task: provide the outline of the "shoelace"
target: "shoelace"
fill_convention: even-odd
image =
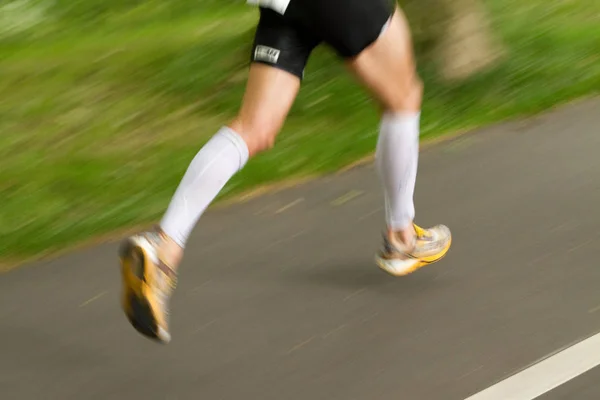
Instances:
[[[415,224],[413,224],[416,234],[416,238],[421,240],[425,239],[425,240],[434,238],[433,237],[432,234],[428,231],[422,228]]]
[[[170,267],[161,259],[160,255],[158,255],[158,261],[157,266],[160,273],[160,285],[158,285],[157,289],[166,296],[168,297],[171,293],[177,286],[177,276],[175,271]],[[148,240],[150,240],[157,250],[159,248],[162,240],[163,240],[161,236],[158,232],[153,232],[148,235]]]
[[[415,224],[413,224],[415,231],[415,240],[413,248],[410,250],[402,249],[398,247],[387,238],[387,235],[384,234],[384,252],[389,254],[393,253],[397,253],[406,257],[411,258],[415,257],[410,253],[414,250],[418,240],[429,241],[433,239],[433,235],[428,231],[422,228]]]

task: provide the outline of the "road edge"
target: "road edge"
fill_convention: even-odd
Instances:
[[[292,188],[297,187],[326,176],[338,176],[357,168],[365,167],[374,161],[375,155],[374,151],[369,154],[330,173],[314,174],[293,177],[266,184],[260,185],[227,199],[221,200],[210,205],[207,212],[219,210],[241,204],[267,195],[271,195]],[[34,256],[18,259],[0,259],[0,275],[7,273],[28,264],[51,261],[71,253],[88,249],[100,245],[116,241],[120,238],[139,231],[144,230],[156,225],[156,221],[151,223],[138,224],[124,228],[113,230],[107,233],[95,236],[58,250],[42,252]],[[556,104],[541,111],[533,114],[517,116],[493,123],[465,128],[422,140],[420,146],[420,153],[467,136],[478,134],[490,129],[542,117],[563,108],[575,106],[598,96],[592,94]]]

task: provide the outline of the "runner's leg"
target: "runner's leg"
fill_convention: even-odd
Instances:
[[[221,128],[198,153],[188,168],[160,224],[161,229],[166,236],[163,254],[167,263],[174,266],[178,265],[189,236],[202,214],[230,179],[243,168],[249,158],[272,147],[296,96],[300,86],[300,78],[285,71],[263,64],[256,63],[251,66],[247,87],[242,105],[238,114],[228,125]]]
[[[346,60],[347,65],[380,104],[383,110],[376,156],[376,165],[384,188],[387,228],[383,249],[377,257],[378,266],[395,275],[403,275],[441,259],[449,250],[451,239],[450,230],[442,224],[426,230],[414,225],[415,209],[413,199],[418,167],[419,143],[419,128],[422,94],[422,83],[417,74],[410,30],[403,12],[398,7],[386,23],[383,18],[388,18],[385,2],[355,3],[359,12],[352,12],[353,2],[344,10],[340,11],[342,17],[352,22],[354,26],[366,26],[363,36],[357,28],[345,36],[340,32],[334,32],[330,42]],[[377,36],[370,40],[374,32]],[[361,17],[365,22],[360,25]]]
[[[356,57],[348,61],[349,67],[380,103],[384,111],[381,123],[379,140],[377,147],[377,167],[384,186],[386,205],[386,213],[389,233],[398,232],[402,241],[409,243],[414,237],[413,221],[415,214],[413,197],[417,174],[419,141],[419,126],[422,92],[422,84],[417,75],[412,46],[411,37],[407,22],[402,12],[398,9],[394,14],[389,24],[377,41]]]
[[[273,146],[276,136],[283,125],[298,92],[305,64],[317,41],[291,25],[280,15],[268,10],[261,10],[261,18],[257,30],[251,66],[245,94],[238,115],[229,123],[221,128],[201,149],[191,163],[175,193],[157,232],[144,232],[126,239],[121,248],[121,267],[123,282],[122,307],[127,317],[136,330],[149,337],[167,343],[171,338],[169,327],[169,302],[177,281],[177,269],[190,234],[202,214],[230,179],[243,168],[249,158]]]

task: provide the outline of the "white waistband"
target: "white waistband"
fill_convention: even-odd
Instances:
[[[271,9],[283,15],[288,7],[291,0],[246,0],[248,4],[259,5],[259,6]]]

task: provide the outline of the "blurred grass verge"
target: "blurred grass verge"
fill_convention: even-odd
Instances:
[[[258,13],[240,0],[121,0],[0,0],[0,251],[0,259],[17,260],[50,252],[118,229],[158,219],[191,159],[203,143],[236,111],[244,88],[249,46]],[[597,93],[600,87],[600,3],[594,0],[485,0],[494,30],[508,49],[507,57],[493,69],[456,84],[442,80],[427,61],[419,66],[426,86],[422,131],[425,139],[514,117],[532,114],[581,96]],[[255,159],[223,190],[222,199],[259,185],[287,178],[332,172],[372,152],[377,138],[378,112],[328,49],[320,48],[310,61],[304,86],[274,150]],[[418,51],[425,60],[428,38],[415,28]]]

